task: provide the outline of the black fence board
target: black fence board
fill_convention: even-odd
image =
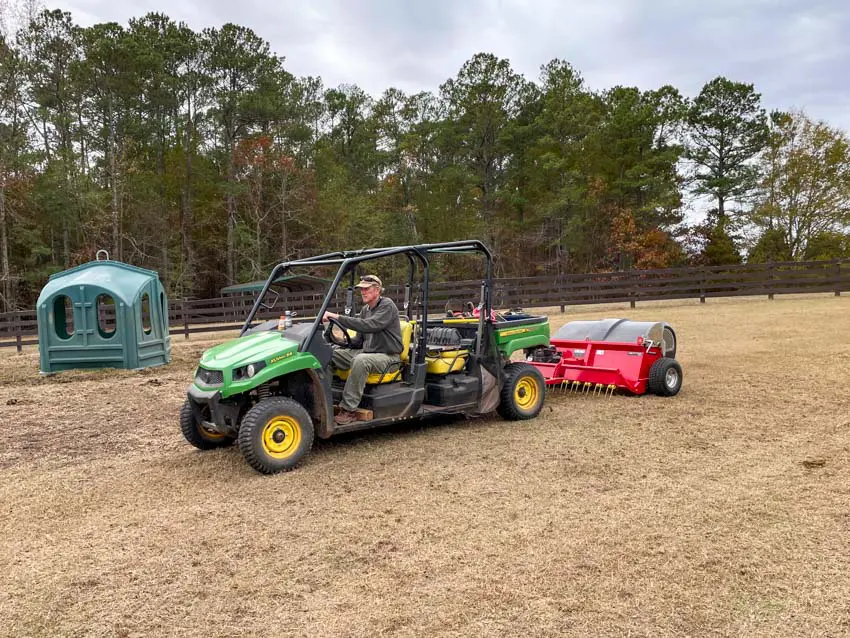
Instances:
[[[491,294],[494,306],[500,308],[588,305],[599,303],[629,303],[694,298],[704,299],[724,297],[811,293],[839,293],[850,291],[850,258],[841,260],[688,267],[584,274],[572,274],[496,279]],[[169,324],[171,335],[235,330],[240,328],[255,302],[253,294],[240,294],[220,298],[173,300],[169,302]],[[471,301],[476,305],[480,299],[481,279],[431,282],[428,298],[428,314],[441,314],[449,302],[454,306]],[[21,310],[0,314],[0,348],[38,344],[37,340],[23,338],[37,334],[37,316],[35,310]],[[260,308],[256,319],[265,320],[278,317],[288,310],[303,318],[315,316],[324,298],[323,293],[311,292],[282,292],[268,308]],[[389,284],[385,293],[401,307],[405,296],[405,285]],[[409,313],[416,316],[421,305],[422,293],[418,286],[412,286]],[[345,306],[346,290],[340,287],[329,306],[335,310]],[[103,307],[101,321],[108,326],[114,324],[114,309]],[[359,295],[354,295],[354,303],[359,305]]]

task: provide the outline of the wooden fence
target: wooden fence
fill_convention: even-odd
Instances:
[[[630,271],[521,278],[501,278],[494,281],[493,302],[495,308],[560,307],[562,312],[569,306],[589,304],[630,302],[632,308],[640,301],[699,298],[703,304],[708,298],[765,295],[772,300],[774,295],[800,293],[839,293],[850,291],[850,259],[828,261],[792,262]],[[169,302],[170,334],[185,334],[238,329],[254,303],[254,295],[247,294],[204,300],[173,300]],[[37,323],[35,310],[0,313],[0,347],[37,345]],[[452,282],[432,282],[429,292],[429,312],[441,312],[449,301],[453,306],[466,301],[478,302],[481,280]],[[295,311],[299,317],[315,315],[323,299],[322,293],[287,293],[280,296],[272,306],[259,312],[260,319],[277,318],[286,309]],[[404,286],[387,286],[387,294],[400,305],[404,297]],[[339,309],[344,303],[343,296],[338,294],[331,307]],[[411,297],[415,304],[415,289]]]

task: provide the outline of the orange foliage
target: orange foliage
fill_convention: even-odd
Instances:
[[[234,162],[236,166],[250,170],[295,172],[297,168],[295,158],[281,153],[274,148],[273,140],[268,135],[259,135],[240,140],[234,151]]]
[[[640,269],[665,268],[672,265],[680,251],[678,247],[668,234],[657,228],[644,231],[640,231],[631,211],[627,209],[620,209],[613,215],[611,229],[611,253],[626,253],[633,256],[633,268]]]

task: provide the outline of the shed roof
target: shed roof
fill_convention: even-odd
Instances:
[[[277,286],[286,288],[291,291],[304,291],[322,289],[331,283],[330,280],[310,275],[284,275],[273,282]],[[259,280],[240,284],[236,284],[225,287],[221,289],[222,294],[234,294],[246,292],[257,292],[262,290],[267,280]]]
[[[116,261],[108,260],[101,260],[86,263],[64,271],[51,275],[39,296],[38,304],[55,294],[70,287],[89,285],[96,286],[110,291],[113,296],[127,304],[132,303],[141,288],[152,279],[159,280],[157,272]]]

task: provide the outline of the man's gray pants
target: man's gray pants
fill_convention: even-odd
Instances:
[[[346,381],[340,406],[344,410],[355,411],[359,406],[368,376],[373,373],[379,374],[384,372],[392,362],[396,364],[389,368],[389,375],[398,369],[399,355],[390,355],[382,353],[366,353],[358,349],[334,348],[332,362],[337,369],[350,369],[351,371]]]

